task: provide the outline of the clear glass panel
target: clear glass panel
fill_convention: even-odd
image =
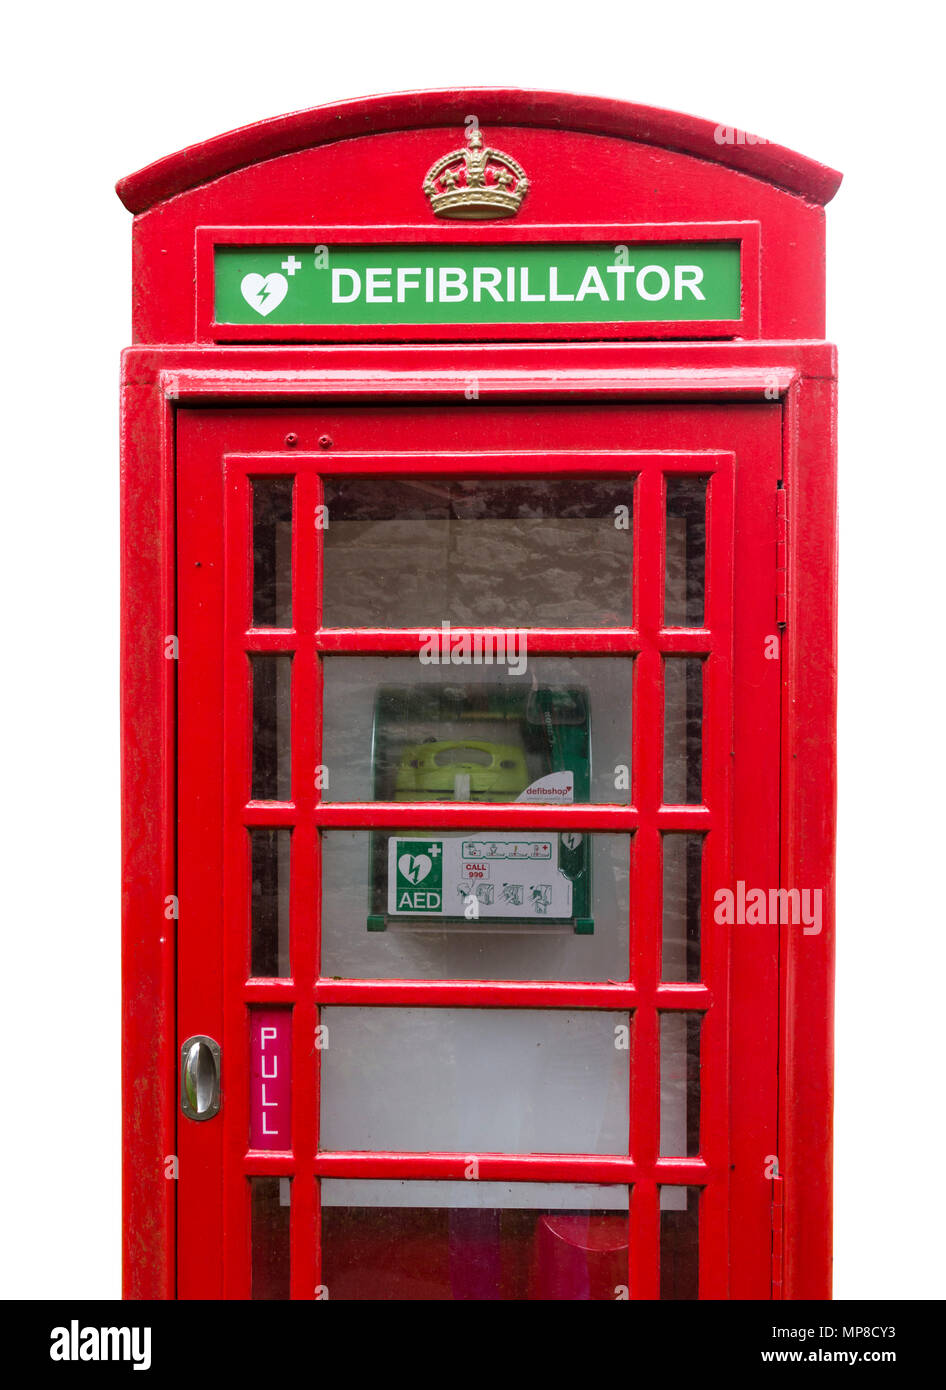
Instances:
[[[292,512],[293,478],[268,477],[253,479],[252,484],[253,512],[253,626],[287,628],[292,626]]]
[[[292,657],[288,655],[255,653],[251,655],[253,696],[252,799],[285,801],[291,798],[291,749],[290,726]]]
[[[541,860],[542,875],[535,874],[535,863],[496,856],[514,838],[476,832],[440,833],[419,843],[415,830],[394,836],[382,832],[333,830],[322,833],[322,975],[332,977],[365,978],[605,981],[629,979],[629,836],[597,833],[544,837],[572,894],[566,919],[554,919],[555,895],[533,891],[548,883],[551,860]],[[432,867],[416,886],[427,895],[440,893],[445,910],[400,915],[388,913],[392,839],[413,843],[413,849],[396,847],[394,861],[410,853],[409,873]],[[492,851],[488,858],[455,859],[465,840]],[[516,835],[515,844],[543,840],[543,835]],[[395,862],[395,889],[404,876]],[[442,867],[445,860],[460,871],[453,875]],[[429,855],[430,844],[440,847],[439,854]]]
[[[703,835],[695,833],[666,833],[662,838],[663,872],[662,921],[662,956],[661,979],[670,982],[698,982],[701,976],[701,892]]]
[[[664,626],[701,627],[704,622],[706,554],[706,477],[687,475],[668,475],[666,482],[666,552]]]
[[[691,1011],[671,1012],[660,1012],[660,1156],[665,1157],[697,1157],[700,1152],[700,1039],[702,1015]]]
[[[325,1007],[320,1018],[328,1030],[327,1047],[322,1051],[320,1143],[323,1149],[538,1153],[628,1154],[629,1016],[622,1012],[513,1009],[358,1007]]]
[[[259,977],[286,977],[290,976],[289,927],[291,832],[288,828],[254,827],[249,830],[251,845],[251,975]]]
[[[702,726],[703,704],[703,661],[697,657],[669,657],[664,659],[664,786],[663,799],[666,804],[700,804],[702,800]]]
[[[632,658],[528,657],[526,671],[517,676],[496,665],[430,666],[413,657],[324,657],[324,757],[328,773],[323,798],[334,801],[530,801],[549,805],[588,802],[630,803],[631,722],[633,665]]]
[[[615,1300],[628,1285],[628,1187],[574,1184],[324,1179],[321,1183],[322,1279],[331,1300],[516,1301],[539,1300]]]
[[[697,1300],[699,1295],[699,1206],[702,1188],[664,1185],[660,1187],[660,1300],[691,1301]]]
[[[627,475],[616,479],[508,478],[479,479],[418,477],[325,479],[325,496],[330,522],[324,534],[324,621],[326,626],[423,627],[449,620],[454,626],[570,626],[615,627],[631,625],[633,479]]]
[[[250,1177],[251,1201],[251,1296],[253,1300],[288,1300],[290,1295],[290,1208],[291,1180],[286,1177]]]

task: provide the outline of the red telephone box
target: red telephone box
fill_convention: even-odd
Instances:
[[[373,97],[262,122],[167,157],[117,186],[134,220],[134,342],[123,363],[123,601],[125,1289],[130,1298],[455,1299],[791,1299],[830,1297],[835,646],[835,353],[824,336],[824,206],[840,183],[837,173],[740,131],[632,104],[552,93],[488,89]]]

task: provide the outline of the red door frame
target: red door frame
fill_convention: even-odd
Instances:
[[[460,399],[472,375],[482,400],[674,399],[678,400],[782,400],[784,488],[788,531],[782,660],[781,884],[825,887],[825,928],[818,938],[784,931],[781,949],[780,1092],[779,1167],[784,1188],[783,1297],[829,1297],[831,1044],[832,1040],[835,615],[833,351],[824,344],[739,344],[724,345],[450,348],[449,365],[438,349],[132,349],[125,355],[123,405],[123,753],[125,902],[124,939],[126,1169],[124,1174],[127,1297],[174,1297],[175,1143],[177,1113],[174,984],[176,890],[174,772],[175,674],[170,636],[175,635],[174,411],[179,404]]]
[[[480,1177],[633,1182],[632,1297],[656,1297],[657,1183],[706,1184],[701,1204],[701,1287],[706,1298],[759,1289],[768,1278],[769,1190],[762,1159],[775,1147],[777,957],[771,935],[705,930],[703,984],[651,985],[659,978],[660,836],[668,830],[703,830],[705,903],[711,886],[730,882],[733,845],[741,850],[740,873],[765,884],[777,877],[778,669],[763,659],[755,634],[766,618],[765,579],[775,582],[775,488],[780,458],[778,406],[769,403],[717,408],[713,429],[749,459],[740,479],[741,565],[761,572],[745,585],[738,616],[739,645],[733,654],[733,455],[711,450],[706,407],[640,403],[635,411],[547,405],[521,419],[528,450],[516,448],[509,411],[466,405],[406,412],[334,410],[184,412],[179,423],[181,638],[181,885],[189,922],[200,922],[199,940],[184,951],[179,978],[179,1033],[209,1031],[224,1043],[230,1101],[218,1127],[183,1125],[179,1140],[184,1228],[197,1236],[198,1270],[189,1255],[180,1262],[182,1294],[247,1297],[247,1224],[243,1172],[293,1175],[293,1290],[304,1299],[322,1279],[310,1248],[312,1176],[460,1177],[469,1154],[320,1154],[247,1152],[246,1007],[292,1004],[296,1066],[294,1135],[317,1134],[318,1116],[308,1085],[314,1017],[310,984],[318,941],[305,940],[290,981],[248,981],[247,944],[225,926],[246,919],[245,824],[292,825],[294,902],[318,903],[314,829],[341,826],[527,827],[633,832],[633,951],[627,984],[319,980],[314,1004],[613,1008],[633,1011],[631,1159],[479,1154]],[[630,629],[529,629],[529,653],[635,654],[634,805],[561,808],[317,804],[309,789],[321,757],[312,720],[320,698],[312,682],[319,652],[417,653],[421,640],[418,630],[321,630],[316,532],[302,520],[296,527],[297,606],[293,632],[248,630],[248,476],[294,471],[298,517],[308,517],[321,498],[318,475],[487,474],[635,475],[636,626]],[[248,804],[246,651],[293,652],[293,800],[289,807]],[[687,472],[709,474],[707,618],[704,630],[662,629],[663,476]],[[700,1159],[657,1159],[657,1007],[702,1011],[703,1139]],[[662,657],[673,652],[704,653],[705,806],[661,808]],[[287,430],[323,429],[339,441],[367,423],[371,438],[384,440],[384,454],[271,451]],[[731,669],[735,655],[754,690],[751,702],[734,699]],[[729,746],[738,746],[741,794],[733,820]],[[730,1090],[730,1036],[740,1042],[738,1084]],[[224,863],[214,861],[222,785]],[[438,444],[463,432],[467,453],[443,451]],[[737,1009],[728,1005],[730,971],[743,991]],[[224,1250],[213,1211],[220,1200],[223,1170]],[[634,432],[646,435],[649,447],[632,446]],[[220,962],[226,993],[219,1009]],[[217,636],[226,631],[224,661]]]

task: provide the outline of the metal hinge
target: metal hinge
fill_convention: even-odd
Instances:
[[[788,517],[787,490],[780,484],[776,493],[776,585],[775,589],[776,617],[776,624],[784,627],[787,622],[787,549]]]
[[[771,1226],[771,1296],[773,1300],[781,1300],[783,1296],[784,1208],[784,1189],[782,1176],[773,1176],[772,1181]]]

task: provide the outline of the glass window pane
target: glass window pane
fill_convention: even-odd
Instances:
[[[628,1280],[628,1187],[579,1184],[324,1179],[321,1183],[322,1279],[331,1300],[424,1301],[613,1300],[626,1291]]]
[[[703,661],[696,657],[669,657],[664,659],[664,786],[663,799],[666,804],[700,804],[702,800],[702,726],[703,704]]]
[[[290,1204],[291,1182],[290,1178],[270,1177],[250,1178],[251,1202],[251,1299],[256,1300],[288,1300],[290,1295]]]
[[[325,496],[330,523],[324,534],[324,621],[326,626],[438,627],[445,618],[456,626],[574,626],[615,627],[631,625],[633,479],[627,475],[613,479],[409,477],[325,479]]]
[[[291,832],[288,828],[254,827],[249,830],[251,845],[251,975],[258,977],[288,977],[290,973],[289,939],[290,867]]]
[[[320,1018],[328,1030],[328,1045],[322,1050],[320,1143],[323,1149],[538,1153],[628,1154],[629,1016],[620,1012],[517,1009],[359,1007],[325,1007]]]
[[[700,1052],[701,1014],[688,1011],[672,1012],[660,1012],[660,1153],[661,1157],[697,1157],[700,1152],[700,1111],[701,1101]]]
[[[253,697],[252,799],[288,801],[291,796],[291,743],[290,738],[291,656],[255,653],[251,656]]]
[[[632,658],[533,657],[519,676],[492,665],[427,665],[413,657],[330,656],[324,657],[324,757],[328,773],[323,798],[334,801],[530,801],[549,805],[591,801],[629,804],[630,795],[631,726],[633,663]]]
[[[660,1300],[690,1301],[697,1300],[699,1295],[699,1207],[702,1188],[664,1185],[660,1187]]]
[[[663,874],[662,919],[662,957],[661,978],[665,981],[694,983],[701,979],[701,896],[703,835],[694,833],[667,833],[662,836]]]
[[[550,860],[524,862],[499,855],[514,837],[517,846],[544,836],[441,832],[420,842],[417,831],[398,833],[332,830],[322,833],[322,976],[350,978],[461,979],[598,981],[629,979],[629,836],[597,833],[544,837],[555,857],[556,874],[571,891],[566,918],[555,919]],[[406,866],[415,876],[430,863],[430,871],[414,885],[408,877],[407,890],[416,904],[415,887],[426,894],[420,912],[393,914],[388,912],[392,859],[391,840],[400,841],[394,853],[394,888],[405,879],[398,862],[404,852],[413,856]],[[461,858],[464,843],[491,852],[487,858]],[[434,891],[440,896],[440,909],[429,909]],[[542,884],[550,886],[547,905]],[[431,843],[440,851],[430,856]]]
[[[706,539],[706,478],[692,475],[668,475],[666,486],[666,554],[664,626],[701,627],[704,622]]]
[[[253,479],[252,484],[253,512],[253,626],[258,627],[292,627],[292,506],[293,478],[268,477]]]

